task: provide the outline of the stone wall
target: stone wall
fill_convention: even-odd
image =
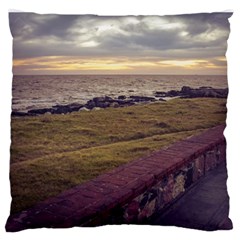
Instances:
[[[225,125],[221,125],[207,130],[198,136],[193,136],[178,142],[149,156],[142,158],[121,166],[88,182],[66,191],[54,198],[49,199],[41,203],[30,209],[9,217],[6,227],[6,231],[19,231],[27,228],[48,227],[96,226],[107,224],[114,224],[147,223],[150,218],[157,212],[161,211],[172,203],[209,171],[214,168],[222,162],[226,160],[226,143],[223,133]]]
[[[148,219],[152,216],[157,212],[163,211],[166,207],[179,197],[197,181],[208,171],[216,167],[220,162],[225,160],[221,157],[225,155],[225,145],[226,144],[222,143],[217,145],[203,153],[191,158],[180,166],[174,169],[164,176],[160,178],[158,182],[150,188],[141,194],[125,205],[123,207],[124,211],[124,215],[123,221],[127,223],[147,223]]]

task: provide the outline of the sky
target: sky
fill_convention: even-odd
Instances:
[[[24,13],[9,13],[9,21],[11,33],[13,37],[13,74],[20,74],[104,74],[182,74],[227,75],[227,64],[225,56],[227,48],[227,41],[230,29],[228,19],[233,13],[208,13],[166,16],[121,16],[117,17],[89,15],[67,15]]]

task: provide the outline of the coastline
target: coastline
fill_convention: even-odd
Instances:
[[[121,95],[116,98],[114,98],[107,96],[99,97],[95,97],[83,104],[76,102],[64,105],[54,105],[49,108],[31,109],[26,112],[16,111],[12,111],[11,116],[15,116],[19,117],[24,116],[35,116],[45,114],[67,114],[72,112],[83,111],[97,110],[106,108],[111,107],[115,108],[122,107],[130,106],[141,103],[145,103],[161,101],[163,102],[175,98],[202,98],[206,97],[211,98],[227,98],[228,94],[228,88],[223,89],[217,88],[207,87],[203,86],[198,88],[192,88],[188,86],[183,86],[180,91],[178,90],[172,90],[165,92],[161,91],[157,91],[154,93],[154,97],[141,96],[137,96],[133,95],[128,97],[124,95]]]

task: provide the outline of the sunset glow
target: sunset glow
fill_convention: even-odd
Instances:
[[[210,61],[194,59],[190,60],[180,60],[152,61],[147,61],[143,59],[142,60],[121,58],[94,59],[90,59],[72,58],[61,56],[51,56],[49,57],[43,57],[24,59],[18,59],[14,60],[14,69],[23,69],[27,75],[28,71],[32,74],[39,73],[44,69],[44,71],[48,71],[48,73],[53,74],[57,72],[64,72],[73,74],[81,71],[82,73],[87,72],[87,73],[91,72],[118,73],[120,72],[125,73],[130,73],[135,70],[139,68],[140,73],[144,73],[141,69],[142,67],[147,74],[150,69],[152,73],[156,73],[161,70],[165,74],[177,73],[175,71],[181,71],[181,72],[194,70],[197,68],[199,69],[204,68],[204,72],[209,72],[213,69],[217,70],[223,74],[226,69],[213,63]],[[225,62],[225,59],[217,59],[215,60]]]
[[[13,51],[13,74],[113,74],[211,74],[226,75],[226,61],[225,57],[227,36],[229,31],[229,26],[221,21],[229,17],[228,13],[217,13],[210,16],[205,14],[192,15],[168,16],[163,17],[155,16],[99,17],[92,15],[73,16],[69,15],[40,15],[29,13],[10,13],[10,20],[11,31],[14,38]]]

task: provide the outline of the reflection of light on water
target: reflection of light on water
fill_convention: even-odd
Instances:
[[[156,91],[180,90],[184,86],[189,86],[194,88],[204,86],[209,86],[219,88],[227,88],[227,80],[226,76],[194,76],[154,75],[155,76],[147,75],[142,76],[136,75],[108,75],[106,76],[102,75],[98,76],[94,75],[80,75],[72,76],[60,75],[58,76],[14,76],[13,87],[13,98],[12,102],[14,110],[25,110],[32,107],[37,108],[50,107],[56,104],[63,104],[74,102],[84,103],[96,96],[106,96],[117,97],[124,94],[127,98],[131,95],[153,96]]]

